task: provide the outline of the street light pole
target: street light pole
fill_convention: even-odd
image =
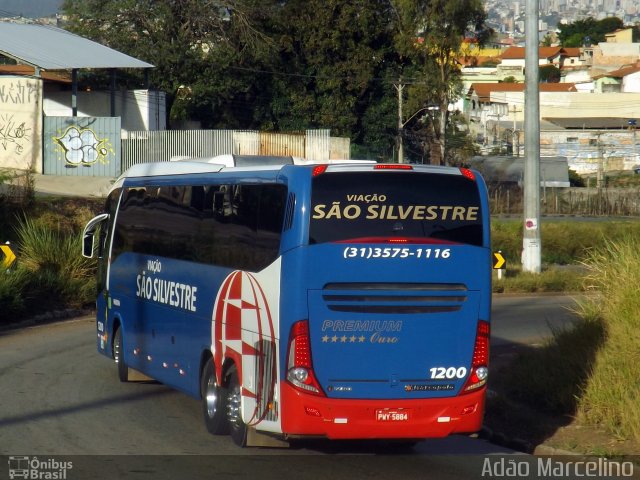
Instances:
[[[402,118],[403,118],[403,92],[404,86],[401,79],[399,79],[398,85],[394,85],[398,93],[398,163],[404,163],[403,142],[403,128],[404,126]]]

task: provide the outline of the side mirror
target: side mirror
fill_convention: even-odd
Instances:
[[[103,222],[109,218],[109,214],[104,213],[95,217],[88,222],[84,229],[83,234],[83,238],[82,255],[87,258],[92,258],[94,253],[95,231]]]
[[[86,232],[83,238],[83,242],[82,255],[87,258],[92,258],[94,249],[94,231],[87,233]]]

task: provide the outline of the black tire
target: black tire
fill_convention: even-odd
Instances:
[[[118,373],[118,377],[121,382],[128,382],[129,378],[129,369],[124,361],[123,354],[123,348],[122,331],[121,327],[117,327],[114,335],[113,348],[113,357],[116,364]]]
[[[241,387],[235,366],[229,374],[227,401],[227,416],[230,436],[236,445],[240,447],[245,447],[247,443],[247,426],[243,421],[241,415]]]
[[[223,435],[229,433],[229,424],[227,418],[227,409],[228,391],[226,387],[217,384],[215,374],[214,364],[212,359],[208,359],[201,376],[201,390],[202,408],[205,425],[207,429],[211,434],[218,435]]]

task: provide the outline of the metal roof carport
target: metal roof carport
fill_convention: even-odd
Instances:
[[[41,76],[41,70],[72,70],[72,105],[73,117],[77,116],[77,73],[79,69],[95,69],[102,68],[111,70],[111,115],[114,116],[115,108],[115,96],[116,70],[123,68],[141,68],[146,69],[153,68],[153,65],[137,59],[90,40],[56,27],[36,24],[26,24],[7,22],[0,22],[0,54],[13,59],[20,64],[25,64],[34,67],[36,78]]]

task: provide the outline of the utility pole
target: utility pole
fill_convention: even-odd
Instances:
[[[603,146],[600,138],[603,133],[599,132],[597,134],[598,164],[596,183],[596,187],[598,191],[599,195],[603,186],[604,161],[604,157]]]
[[[513,118],[512,141],[512,153],[515,157],[519,157],[519,135],[517,129],[516,114],[517,112],[516,105],[513,105]]]
[[[539,102],[539,47],[538,34],[539,0],[526,0],[525,16],[526,14],[525,28],[526,33],[525,46],[525,156],[524,181],[524,221],[522,263],[523,271],[535,273],[540,273],[541,269],[540,201],[540,125]]]
[[[400,77],[398,84],[393,84],[398,93],[398,163],[404,163],[403,146],[403,112],[402,108],[403,104],[403,93],[404,85]]]

